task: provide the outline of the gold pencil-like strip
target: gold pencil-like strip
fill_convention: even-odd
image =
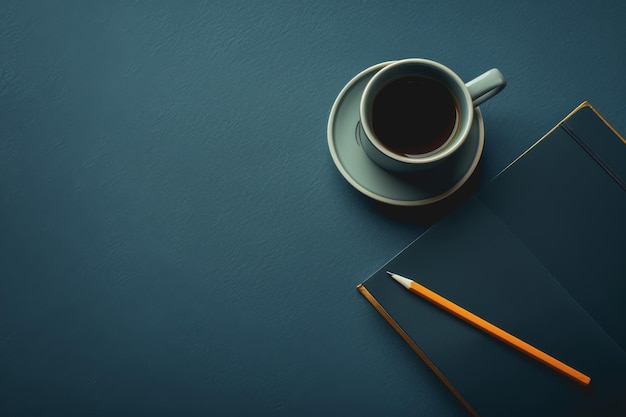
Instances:
[[[473,416],[478,417],[478,414],[470,404],[435,365],[424,353],[410,338],[407,334],[387,312],[382,306],[365,287],[362,283],[357,286],[358,291],[363,295],[391,326],[411,348],[425,363],[446,386],[452,393]]]

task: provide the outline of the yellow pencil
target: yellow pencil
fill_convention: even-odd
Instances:
[[[551,356],[542,351],[470,312],[423,286],[414,281],[391,272],[387,272],[392,278],[401,284],[410,291],[424,298],[432,303],[500,340],[545,364],[584,385],[589,385],[591,378],[577,370]]]

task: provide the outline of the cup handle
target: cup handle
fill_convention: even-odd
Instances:
[[[499,69],[493,68],[465,84],[472,98],[474,107],[479,105],[499,93],[506,85],[506,81],[503,75]]]

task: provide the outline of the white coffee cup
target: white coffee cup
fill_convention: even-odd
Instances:
[[[431,60],[414,58],[395,61],[381,69],[367,84],[360,101],[360,128],[361,143],[368,156],[378,165],[388,170],[401,173],[417,172],[433,168],[456,152],[468,137],[473,122],[474,108],[495,95],[505,87],[506,82],[501,72],[494,68],[465,84],[458,75],[444,65]]]

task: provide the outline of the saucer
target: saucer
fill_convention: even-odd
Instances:
[[[460,148],[451,156],[433,169],[415,174],[408,175],[392,173],[375,164],[365,153],[361,145],[357,127],[360,120],[360,100],[365,87],[374,74],[391,62],[385,62],[373,66],[358,74],[342,89],[334,103],[329,117],[328,128],[328,146],[334,162],[339,171],[351,185],[366,196],[385,203],[402,206],[418,206],[430,204],[442,200],[456,191],[467,181],[478,165],[484,145],[484,125],[480,109],[475,109],[474,120],[469,136]]]

